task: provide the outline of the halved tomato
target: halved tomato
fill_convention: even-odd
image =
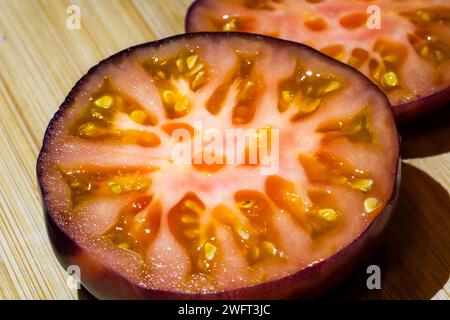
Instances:
[[[297,294],[305,296],[324,290],[346,274],[386,224],[395,193],[399,148],[397,132],[387,99],[377,87],[359,73],[305,46],[272,38],[247,34],[198,33],[183,35],[127,49],[101,62],[77,83],[49,124],[37,165],[37,171],[52,243],[63,266],[78,265],[81,269],[82,284],[98,298],[280,298]],[[241,145],[233,138],[209,154],[205,136],[209,129],[217,134],[250,131],[253,138]],[[174,160],[174,150],[183,145],[188,152],[197,143],[204,149],[182,163]],[[242,162],[234,161],[227,151],[231,144],[242,157]],[[263,156],[264,141],[271,152]],[[266,167],[267,159],[273,160],[273,166]]]
[[[427,1],[415,0],[378,0],[374,1],[352,0],[198,0],[191,6],[186,19],[186,32],[207,31],[237,31],[257,33],[299,42],[310,46],[361,71],[380,87],[388,97],[392,105],[397,121],[405,121],[445,105],[450,100],[450,2],[446,0],[431,0]]]

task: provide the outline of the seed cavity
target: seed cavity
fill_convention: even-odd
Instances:
[[[352,50],[351,55],[347,62],[347,64],[351,65],[352,67],[357,68],[361,67],[369,58],[369,53],[367,50],[360,48],[356,48]],[[390,57],[395,59],[396,56],[388,56]]]
[[[404,44],[389,39],[381,38],[375,42],[373,49],[380,57],[381,59],[371,58],[369,62],[369,72],[370,76],[380,87],[386,91],[389,91],[395,88],[401,87],[400,70],[407,57],[407,50]]]
[[[153,242],[157,235],[159,230],[161,218],[162,208],[159,202],[153,200],[152,195],[143,195],[135,198],[124,206],[120,211],[117,219],[113,226],[103,232],[103,236],[113,242],[119,248],[123,250],[130,250],[136,252],[145,262],[147,252],[149,245]]]
[[[308,191],[308,195],[310,202],[304,202],[301,196],[296,192],[294,183],[280,176],[269,176],[266,180],[265,186],[267,195],[273,201],[276,206],[291,215],[295,222],[299,223],[309,234],[313,240],[321,235],[334,228],[337,224],[339,220],[339,215],[336,209],[337,205],[335,198],[328,192],[322,190],[318,191]]]
[[[272,211],[265,195],[255,190],[241,190],[235,193],[236,209],[230,208],[225,205],[219,205],[214,208],[212,214],[216,221],[230,227],[237,242],[240,246],[250,265],[264,261],[268,259],[277,259],[282,258],[284,254],[277,246],[278,236],[272,221]]]
[[[86,166],[75,169],[60,169],[61,174],[69,187],[71,192],[72,204],[75,206],[81,201],[92,196],[107,195],[118,195],[130,192],[138,193],[146,191],[151,185],[151,180],[147,175],[158,169],[150,167],[128,168],[104,168],[92,166]]]
[[[129,143],[138,143],[140,139],[135,139],[137,141],[132,141],[133,139],[128,139],[130,131],[117,128],[114,123],[115,116],[119,113],[124,113],[128,115],[132,121],[141,125],[148,126],[153,126],[157,124],[157,116],[145,109],[134,99],[124,94],[114,87],[110,79],[106,78],[102,82],[98,91],[92,94],[91,101],[82,114],[72,127],[71,134],[86,139],[100,139],[106,142],[119,142],[123,143],[130,141]],[[131,133],[132,137],[135,134]]]
[[[215,235],[215,231],[214,226],[210,223],[203,223],[202,219],[205,213],[206,207],[199,197],[194,192],[188,192],[169,210],[168,217],[169,230],[180,244],[185,250],[190,259],[191,265],[191,273],[210,273],[214,269],[217,262],[217,258],[219,253],[219,249]]]
[[[322,31],[326,29],[328,25],[326,21],[321,17],[311,17],[307,19],[306,19],[304,23],[306,27],[312,31],[318,32]]]
[[[353,142],[360,142],[372,144],[376,141],[372,132],[370,114],[370,106],[365,104],[359,111],[352,115],[342,118],[326,120],[319,124],[316,131],[324,134],[322,141],[323,143],[327,143],[335,139],[338,139],[343,137]]]
[[[296,112],[291,118],[292,121],[296,121],[313,113],[319,108],[325,98],[329,95],[339,90],[342,86],[342,82],[332,76],[310,70],[304,70],[298,62],[293,73],[286,79],[281,81],[278,86],[279,93],[278,106],[278,110],[281,112],[285,112],[293,104],[296,108]]]
[[[162,130],[172,137],[175,134],[176,130],[181,129],[183,133],[187,132],[189,133],[189,137],[184,137],[184,135],[179,137],[178,141],[183,141],[183,139],[188,138],[193,138],[196,133],[196,130],[190,125],[186,123],[180,122],[169,122],[162,125]]]
[[[316,239],[322,235],[337,227],[341,219],[338,209],[338,203],[334,195],[329,190],[319,189],[309,189],[307,193],[310,203],[303,218],[303,223],[309,231],[312,239]]]
[[[422,29],[423,30],[418,30],[413,34],[408,34],[408,39],[410,43],[413,47],[415,51],[420,57],[428,62],[434,67],[439,67],[443,63],[450,59],[450,44],[428,30]]]
[[[189,113],[192,107],[191,103],[178,89],[176,85],[176,80],[181,80],[187,83],[191,91],[195,92],[199,90],[207,83],[208,77],[207,75],[209,68],[201,58],[199,52],[199,48],[191,48],[187,46],[182,49],[173,57],[167,58],[163,58],[155,56],[148,60],[142,63],[143,67],[153,78],[161,96],[167,117],[171,119],[182,117]]]
[[[128,174],[124,175],[120,175],[116,176],[109,180],[108,185],[112,193],[116,194],[120,194],[130,192],[136,192],[143,191],[150,187],[151,183],[150,179],[147,178],[138,174]]]
[[[308,179],[312,183],[326,183],[336,185],[347,185],[351,188],[366,192],[370,191],[374,182],[369,173],[356,167],[344,158],[333,153],[325,149],[321,149],[313,155],[299,154],[299,160]]]
[[[361,27],[366,24],[366,22],[368,18],[368,14],[365,12],[356,12],[342,17],[339,21],[340,24],[343,28],[352,30]]]
[[[237,60],[235,65],[226,75],[223,82],[216,88],[206,103],[206,108],[211,114],[216,115],[221,111],[227,97],[229,96],[230,88],[237,88],[236,100],[232,113],[232,122],[235,124],[245,124],[250,122],[253,118],[255,114],[258,101],[263,89],[263,84],[262,77],[254,72],[254,67],[259,53],[252,53],[237,51],[235,52]]]
[[[419,27],[431,27],[437,25],[446,25],[450,24],[450,9],[446,7],[441,7],[435,6],[437,7],[433,7],[421,8],[417,10],[410,10],[400,13],[401,15],[406,17],[414,24]]]
[[[104,129],[97,126],[93,123],[91,122],[87,122],[89,123],[82,124],[78,129],[78,135],[82,137],[89,138],[95,138],[104,135],[105,131]]]

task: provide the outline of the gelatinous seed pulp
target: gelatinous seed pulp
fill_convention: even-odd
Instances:
[[[155,126],[157,123],[157,117],[133,99],[120,92],[113,85],[110,79],[106,78],[102,83],[99,90],[92,95],[90,104],[86,108],[81,116],[72,127],[71,133],[84,139],[108,141],[118,142],[128,144],[136,144],[148,147],[154,147],[160,144],[160,140],[157,135],[148,131],[144,131],[132,129],[121,129],[117,127],[114,122],[115,116],[119,113],[127,114],[131,120],[140,125],[147,126]]]
[[[176,239],[185,249],[191,261],[191,273],[205,272],[209,272],[213,270],[216,263],[218,252],[218,247],[214,232],[214,227],[210,222],[205,225],[202,220],[206,208],[203,202],[192,192],[188,192],[175,206],[170,209],[168,216],[169,229]]]
[[[166,116],[170,119],[179,118],[189,113],[192,108],[192,102],[178,90],[174,81],[180,79],[188,83],[190,90],[195,92],[205,85],[208,79],[208,68],[194,48],[185,47],[184,49],[180,50],[176,56],[166,59],[155,56],[143,63],[144,68],[148,71],[153,78],[160,93],[163,104],[166,112]]]
[[[151,179],[146,175],[150,172],[158,168],[107,168],[85,167],[75,169],[60,169],[62,176],[70,188],[73,205],[76,205],[80,201],[89,197],[104,195],[115,195],[133,192],[139,192],[144,191],[151,186]]]
[[[279,89],[278,110],[282,112],[286,111],[293,103],[296,107],[296,113],[292,116],[292,120],[294,121],[298,120],[315,112],[327,96],[337,91],[341,86],[341,81],[332,76],[310,70],[306,70],[301,67],[300,63],[297,63],[293,72],[290,77],[280,82],[278,87]]]
[[[137,197],[123,207],[120,212],[116,223],[108,230],[104,234],[105,237],[109,239],[121,249],[131,250],[137,253],[144,259],[146,258],[146,252],[150,244],[156,237],[159,231],[162,209],[160,203],[152,204],[152,196],[148,195],[142,195]]]

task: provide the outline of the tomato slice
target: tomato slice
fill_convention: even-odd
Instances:
[[[446,0],[432,0],[428,1],[410,0],[399,1],[383,0],[372,1],[352,0],[239,0],[197,0],[191,7],[186,19],[186,28],[188,32],[208,31],[236,31],[257,33],[294,41],[306,44],[361,71],[380,87],[389,98],[398,121],[408,120],[420,114],[444,106],[450,98],[450,2]]]
[[[118,298],[255,297],[267,296],[267,291],[250,292],[245,289],[272,283],[297,274],[308,275],[311,279],[294,282],[291,290],[279,288],[272,295],[280,297],[304,284],[309,291],[327,276],[336,276],[331,270],[342,263],[331,264],[318,275],[304,270],[340,254],[357,239],[365,239],[375,222],[387,215],[394,193],[399,155],[398,136],[388,102],[380,90],[359,73],[305,46],[272,38],[246,34],[199,33],[179,36],[131,48],[101,62],[78,82],[49,124],[37,165],[38,175],[53,244],[63,264],[78,264],[82,269],[83,284],[98,297]],[[173,160],[174,149],[199,143],[204,147],[211,146],[204,141],[207,130],[223,133],[233,130],[249,131],[254,138],[240,145],[232,139],[210,154],[206,147],[181,164]],[[260,151],[255,158],[251,150],[262,150],[267,142],[274,170],[265,172],[267,158]],[[243,162],[233,162],[225,146],[232,144],[242,156]],[[208,156],[223,163],[207,163]],[[177,136],[176,132],[186,132],[185,137]]]

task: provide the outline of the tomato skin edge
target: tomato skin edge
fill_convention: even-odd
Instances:
[[[419,118],[428,114],[436,111],[440,109],[449,108],[450,106],[450,87],[447,87],[445,90],[435,93],[429,96],[424,97],[417,100],[413,101],[393,107],[393,111],[395,119],[397,124],[403,124]]]

